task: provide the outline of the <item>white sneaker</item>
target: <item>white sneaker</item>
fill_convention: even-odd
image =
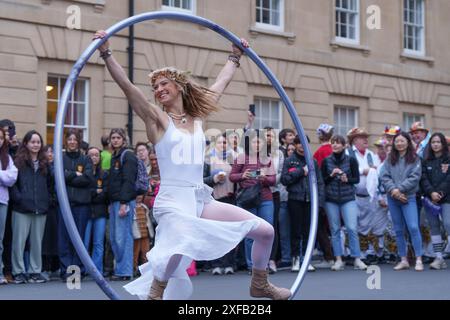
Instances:
[[[218,267],[216,267],[212,270],[212,274],[215,275],[222,275],[223,273],[223,272],[222,268]]]
[[[308,266],[308,272],[313,272],[317,270],[313,267],[315,266],[312,266],[310,263]]]
[[[268,264],[269,272],[272,274],[277,272],[277,269],[276,264],[274,260],[269,260],[269,266]]]
[[[418,260],[417,259],[415,266],[415,271],[420,271],[418,272],[424,271],[424,266],[422,261]]]
[[[234,271],[232,267],[226,267],[224,271],[225,274],[228,275],[230,274],[234,274]]]
[[[354,269],[357,270],[365,270],[367,269],[367,265],[358,258],[355,258],[354,263]]]
[[[300,268],[300,262],[299,257],[293,257],[292,260],[292,264],[291,271],[294,272],[298,272]]]
[[[333,265],[332,267],[331,265],[331,270],[334,271],[341,271],[345,269],[345,262],[344,262],[341,260],[337,260]]]
[[[333,260],[328,261],[324,260],[319,263],[314,265],[315,268],[318,269],[329,269],[333,266],[334,262]]]
[[[433,262],[430,265],[430,269],[440,270],[441,269],[446,269],[447,267],[447,265],[444,259],[442,258],[435,258]]]

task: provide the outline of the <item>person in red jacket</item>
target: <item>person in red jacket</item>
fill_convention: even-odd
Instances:
[[[319,263],[314,265],[315,268],[323,268],[327,269],[331,268],[334,262],[334,258],[333,253],[331,247],[330,237],[331,237],[328,221],[325,210],[323,208],[319,208],[319,219],[318,224],[317,239],[320,247],[323,252],[323,260]],[[333,135],[334,131],[334,127],[326,123],[322,123],[316,130],[317,136],[321,145],[316,151],[313,156],[317,162],[320,169],[323,161],[323,160],[332,154],[332,149],[330,141]]]

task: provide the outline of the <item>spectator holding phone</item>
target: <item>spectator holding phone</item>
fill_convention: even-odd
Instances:
[[[309,184],[309,172],[304,153],[304,148],[298,135],[294,139],[294,144],[296,148],[295,152],[285,160],[281,176],[281,183],[286,186],[288,193],[288,208],[290,220],[290,236],[292,264],[291,271],[295,272],[299,271],[300,265],[300,258],[304,257],[307,245],[311,220],[310,215],[311,204]],[[319,197],[323,199],[323,182],[316,159],[314,159],[314,164],[317,175],[317,180],[319,193]],[[308,271],[316,271],[312,265],[308,265]],[[323,201],[319,202],[323,205]]]
[[[261,186],[260,193],[260,200],[258,205],[251,207],[244,207],[237,196],[237,205],[246,209],[255,215],[263,219],[273,226],[273,216],[274,210],[272,194],[270,187],[275,185],[276,181],[276,176],[275,171],[269,157],[262,151],[266,150],[266,140],[264,134],[258,130],[248,130],[244,137],[244,153],[239,155],[233,165],[229,178],[231,182],[238,183],[241,189],[250,188],[258,184]],[[252,267],[252,261],[251,256],[253,240],[246,238],[245,243],[247,266],[250,271]]]
[[[333,250],[336,261],[330,270],[337,271],[344,270],[345,264],[342,259],[343,254],[341,236],[341,216],[342,216],[348,235],[351,255],[354,259],[354,269],[365,270],[367,267],[361,260],[360,244],[357,230],[358,216],[358,209],[355,199],[355,185],[359,183],[360,177],[358,163],[356,159],[345,154],[345,148],[346,142],[344,137],[340,135],[336,135],[331,138],[331,144],[333,153],[322,162],[321,170],[325,185],[325,207],[331,231],[331,237]]]

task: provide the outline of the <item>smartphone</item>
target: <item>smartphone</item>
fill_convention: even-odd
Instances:
[[[8,130],[10,138],[11,140],[16,134],[16,132],[15,127],[9,127]]]
[[[256,169],[258,170],[251,171],[251,177],[254,178],[258,178],[256,177],[260,176],[261,172],[260,169]]]
[[[249,111],[255,116],[256,116],[255,109],[255,104],[250,104],[249,107]]]

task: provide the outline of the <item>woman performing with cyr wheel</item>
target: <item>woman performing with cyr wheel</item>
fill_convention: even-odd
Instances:
[[[160,189],[154,204],[154,216],[158,223],[154,248],[147,254],[148,262],[140,267],[141,277],[125,286],[126,290],[142,299],[187,299],[192,292],[192,285],[185,270],[192,260],[212,260],[221,257],[231,250],[245,237],[253,238],[252,259],[253,265],[250,295],[254,297],[265,297],[273,299],[288,299],[291,294],[289,289],[279,288],[268,282],[266,269],[269,259],[275,232],[270,224],[241,208],[214,200],[211,195],[211,188],[203,184],[203,162],[205,143],[205,137],[202,130],[201,121],[214,111],[218,111],[217,102],[238,67],[242,51],[233,44],[233,50],[215,82],[209,89],[195,83],[183,72],[173,68],[163,68],[150,73],[149,80],[154,92],[155,99],[163,106],[163,110],[149,102],[142,91],[130,82],[121,66],[112,55],[108,40],[99,47],[100,54],[113,78],[125,94],[134,111],[144,121],[149,141],[154,144],[159,163],[161,180]],[[106,37],[106,31],[97,31],[93,39]],[[248,47],[247,41],[241,40],[242,46]],[[187,159],[179,151],[189,154]]]

